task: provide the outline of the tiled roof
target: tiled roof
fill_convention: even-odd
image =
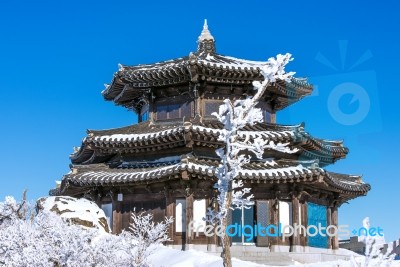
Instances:
[[[120,65],[119,70],[115,73],[110,85],[106,85],[106,89],[102,93],[105,99],[129,108],[133,107],[143,94],[149,91],[150,88],[177,85],[190,82],[195,83],[202,81],[220,84],[235,85],[250,85],[254,81],[260,81],[264,79],[261,73],[261,69],[267,62],[259,61],[251,61],[222,55],[214,53],[206,53],[192,53],[188,56],[157,63],[144,65],[130,66]],[[312,92],[312,85],[306,82],[305,78],[292,78],[290,82],[278,81],[272,85],[267,89],[267,93],[275,96],[276,104],[275,109],[280,110],[304,97]]]
[[[103,131],[89,131],[80,148],[71,157],[72,162],[76,164],[84,164],[100,162],[99,157],[110,156],[120,153],[139,153],[149,151],[154,151],[183,146],[192,139],[196,145],[203,146],[217,147],[223,144],[217,139],[223,130],[221,124],[216,121],[209,120],[201,124],[193,124],[189,122],[172,124],[163,124],[165,123],[151,125],[147,122],[128,127]],[[318,159],[322,165],[330,164],[337,160],[346,156],[348,149],[344,147],[341,141],[328,141],[315,138],[304,131],[304,125],[288,126],[264,123],[260,123],[253,126],[246,126],[239,134],[244,138],[248,136],[252,137],[261,136],[264,140],[268,140],[275,143],[289,143],[289,146],[299,149],[299,154],[311,159]]]
[[[116,168],[111,168],[105,164],[97,164],[73,166],[71,172],[64,177],[62,182],[79,186],[110,186],[139,183],[150,183],[170,179],[177,179],[181,177],[181,172],[186,171],[195,176],[199,176],[203,178],[215,178],[215,174],[219,161],[211,159],[201,159],[188,156],[190,157],[183,157],[181,161],[177,162],[173,162],[159,163],[155,165],[143,166],[137,169],[137,163],[133,163],[130,167],[129,163],[125,163]],[[271,160],[261,162],[252,162],[244,166],[239,173],[239,179],[250,180],[258,182],[273,183],[310,183],[323,180],[327,185],[338,191],[346,191],[347,193],[360,195],[365,193],[370,190],[370,186],[362,181],[361,176],[352,176],[328,172],[320,168],[314,166],[313,161]]]

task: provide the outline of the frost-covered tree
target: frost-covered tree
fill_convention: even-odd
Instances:
[[[220,224],[224,233],[227,226],[227,216],[229,209],[247,207],[254,204],[252,200],[252,196],[249,188],[243,188],[243,181],[236,181],[239,173],[244,165],[250,162],[251,154],[261,159],[265,149],[271,149],[290,153],[297,152],[287,147],[287,144],[276,144],[272,141],[264,140],[260,134],[241,131],[243,127],[263,121],[262,111],[256,106],[263,95],[267,87],[278,80],[289,80],[294,73],[292,72],[286,73],[284,69],[286,64],[292,60],[290,54],[283,55],[279,54],[276,58],[270,58],[261,69],[264,78],[263,82],[253,81],[255,95],[242,100],[231,101],[230,99],[225,99],[224,104],[220,106],[218,113],[213,113],[224,126],[218,140],[225,142],[225,146],[215,151],[222,161],[217,170],[217,177],[218,181],[215,187],[219,190],[218,201],[219,207],[218,211],[209,209],[206,216],[207,221]],[[221,237],[223,250],[222,255],[224,266],[228,267],[232,266],[231,260],[229,239],[226,234]]]
[[[391,266],[396,255],[393,250],[393,243],[389,244],[384,253],[384,239],[379,242],[376,236],[372,236],[367,234],[359,237],[359,242],[363,242],[365,245],[365,257],[362,258],[360,264],[357,263],[353,257],[352,260],[354,267],[387,267]],[[366,217],[363,221],[363,226],[367,231],[368,234],[370,228],[370,224],[369,217]]]
[[[0,203],[0,266],[15,267],[33,266],[38,267],[93,267],[106,267],[110,266],[121,267],[148,266],[148,255],[152,252],[151,246],[169,240],[167,233],[168,226],[172,223],[172,219],[168,218],[163,222],[156,224],[152,221],[152,215],[145,215],[141,213],[133,216],[132,231],[125,231],[119,235],[112,235],[97,228],[90,228],[72,224],[72,221],[62,217],[51,211],[44,209],[37,209],[38,213],[32,213],[32,216],[21,216],[21,210],[35,210],[35,206],[24,202],[18,202],[12,197],[7,197],[5,201]]]
[[[132,222],[129,228],[132,233],[132,241],[135,246],[133,251],[134,259],[134,266],[140,267],[144,267],[149,265],[148,261],[148,257],[154,250],[156,245],[160,244],[167,241],[171,241],[167,234],[169,226],[173,223],[173,217],[165,217],[165,220],[158,223],[153,222],[153,215],[150,213],[147,214],[143,211],[136,215],[134,211],[131,216]]]

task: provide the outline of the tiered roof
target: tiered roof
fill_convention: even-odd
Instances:
[[[80,192],[95,187],[120,187],[126,185],[157,183],[163,181],[180,179],[184,176],[188,179],[216,180],[216,167],[220,164],[214,150],[225,145],[218,139],[224,129],[222,124],[215,119],[191,117],[172,121],[149,121],[121,128],[97,131],[89,130],[80,147],[71,156],[71,172],[65,175],[60,188],[51,194],[65,194],[73,191]],[[312,137],[304,128],[304,123],[292,126],[267,123],[260,123],[245,127],[238,133],[243,139],[261,137],[271,145],[286,146],[296,153],[266,149],[263,160],[254,159],[241,170],[237,178],[256,183],[278,184],[285,183],[297,183],[305,186],[321,188],[330,192],[343,193],[342,201],[366,194],[370,189],[370,185],[363,182],[360,176],[340,174],[326,171],[324,167],[346,157],[349,151],[341,141],[331,141]],[[196,84],[203,82],[227,85],[237,85],[250,84],[254,81],[263,79],[260,70],[266,62],[249,61],[220,55],[216,53],[214,40],[206,24],[199,38],[197,52],[186,57],[150,65],[122,66],[114,76],[112,83],[102,93],[106,100],[111,100],[118,104],[132,109],[152,90],[185,83]],[[281,109],[311,93],[313,87],[301,79],[293,79],[289,82],[278,81],[268,88],[264,100],[268,99],[274,111]]]
[[[203,179],[214,179],[216,171],[219,161],[214,159],[195,157],[191,155],[183,155],[182,157],[168,161],[145,165],[137,162],[122,162],[117,168],[111,168],[105,163],[85,165],[77,165],[72,167],[72,171],[64,177],[63,183],[71,187],[115,186],[121,186],[137,184],[146,184],[176,179],[180,179],[182,172],[186,171],[192,178]],[[349,195],[348,198],[366,194],[370,189],[370,185],[363,182],[360,176],[346,175],[330,172],[318,167],[318,161],[281,160],[270,159],[262,161],[254,161],[244,166],[243,170],[239,172],[239,179],[251,181],[249,182],[276,184],[282,183],[319,184],[320,187],[328,189],[332,191]]]
[[[106,89],[102,93],[105,99],[119,105],[135,110],[146,94],[150,93],[152,89],[182,84],[207,82],[213,84],[221,84],[235,86],[251,85],[252,81],[260,81],[264,79],[261,72],[262,67],[267,63],[262,61],[251,61],[218,54],[216,52],[214,39],[208,30],[206,23],[198,41],[199,45],[196,52],[184,57],[153,64],[132,66],[120,65],[119,70],[115,73],[110,85],[106,85]],[[293,78],[290,82],[278,81],[268,88],[264,96],[266,100],[271,102],[274,110],[280,110],[308,95],[312,92],[312,85],[308,84],[304,78]]]
[[[218,141],[218,137],[223,130],[222,124],[215,120],[204,120],[203,123],[185,122],[180,122],[172,124],[167,122],[154,123],[146,122],[122,128],[102,131],[88,131],[88,136],[84,139],[80,149],[70,156],[73,164],[87,164],[100,162],[106,157],[114,156],[119,153],[144,153],[150,151],[155,151],[169,149],[176,147],[188,146],[190,144],[207,147],[217,148],[223,145],[222,141]],[[290,147],[299,149],[295,154],[299,157],[310,159],[318,159],[321,166],[325,166],[345,157],[348,152],[348,148],[344,147],[342,141],[329,141],[312,137],[310,134],[304,131],[304,124],[293,126],[289,126],[266,123],[260,123],[253,126],[246,126],[243,130],[239,132],[241,136],[246,137],[260,136],[265,140],[276,143],[289,143]]]
[[[71,172],[64,177],[61,191],[69,187],[114,186],[137,184],[146,184],[180,178],[183,170],[196,179],[215,179],[215,171],[218,164],[217,157],[212,157],[212,152],[218,147],[224,145],[217,139],[222,130],[222,124],[215,120],[205,120],[202,124],[189,121],[185,122],[172,124],[168,122],[152,124],[145,122],[126,127],[101,131],[88,130],[88,134],[79,150],[71,155],[72,164]],[[322,167],[332,163],[346,156],[348,152],[342,141],[331,141],[315,138],[304,130],[304,124],[292,126],[264,123],[260,123],[253,126],[247,126],[239,133],[243,138],[261,136],[277,145],[284,144],[297,151],[294,155],[275,151],[270,151],[273,156],[262,161],[254,160],[241,171],[238,178],[258,183],[268,183],[275,184],[284,183],[319,184],[319,186],[328,190],[346,194],[348,198],[366,194],[370,189],[370,185],[363,182],[360,176],[339,174],[326,171]],[[208,157],[186,154],[182,156],[160,156],[160,159],[149,161],[136,159],[153,151],[168,151],[172,148],[186,147],[193,146],[211,148],[211,153]],[[136,160],[131,159],[135,155]]]

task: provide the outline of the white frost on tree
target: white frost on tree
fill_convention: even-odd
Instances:
[[[44,209],[38,209],[38,213],[32,212],[36,209],[34,205],[30,205],[25,202],[19,203],[12,197],[7,197],[5,202],[0,202],[0,266],[15,267],[27,266],[44,267],[90,267],[94,266],[101,267],[113,266],[118,267],[146,266],[152,246],[168,239],[166,235],[171,218],[156,225],[152,220],[152,216],[142,216],[142,213],[134,217],[134,224],[131,225],[133,232],[125,231],[118,236],[109,234],[99,229],[84,227],[72,224],[68,218],[63,218],[51,211]],[[22,210],[32,210],[31,216],[23,216]],[[137,264],[139,257],[142,264]]]
[[[219,192],[218,198],[219,210],[213,210],[209,209],[206,217],[207,221],[220,224],[225,231],[227,225],[227,216],[229,209],[240,208],[247,208],[254,203],[249,188],[243,188],[243,181],[236,181],[244,165],[250,163],[251,158],[250,153],[261,160],[265,149],[269,149],[287,153],[295,153],[298,149],[292,149],[285,144],[280,143],[276,144],[272,141],[266,140],[260,135],[249,135],[243,134],[243,127],[256,124],[263,121],[263,115],[261,109],[255,107],[263,95],[267,87],[278,80],[288,81],[293,76],[293,72],[285,73],[285,65],[292,60],[290,54],[283,55],[279,54],[276,58],[270,58],[262,68],[261,72],[264,78],[263,82],[256,81],[252,83],[256,92],[254,96],[241,100],[232,101],[229,99],[224,99],[224,104],[219,107],[219,112],[212,113],[225,126],[218,139],[226,144],[223,148],[219,148],[216,152],[221,161],[216,173],[218,181],[215,186]],[[223,250],[222,257],[224,260],[224,266],[231,266],[229,243],[228,237],[222,237]]]
[[[173,222],[173,217],[166,217],[165,220],[156,224],[153,220],[153,215],[150,213],[146,214],[142,211],[137,215],[133,212],[131,216],[133,222],[131,224],[129,228],[132,232],[132,242],[135,246],[134,251],[134,266],[142,267],[149,266],[147,260],[149,256],[155,250],[154,246],[162,243],[171,240],[168,236],[168,231],[169,227]]]
[[[353,265],[356,267],[387,267],[392,266],[392,264],[396,254],[393,251],[394,248],[392,243],[389,244],[384,253],[384,239],[376,236],[372,236],[368,234],[366,235],[359,236],[359,242],[365,243],[365,257],[362,258],[360,264],[355,261],[354,256],[352,259]],[[363,226],[369,233],[370,226],[370,222],[369,217],[365,217],[363,221]]]

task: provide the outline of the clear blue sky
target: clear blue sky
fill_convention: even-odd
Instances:
[[[400,147],[398,139],[399,122],[397,109],[400,95],[398,82],[399,72],[399,4],[394,1],[386,1],[380,4],[361,1],[350,3],[343,1],[326,2],[294,1],[204,1],[197,2],[142,1],[3,1],[0,5],[0,125],[1,129],[0,198],[10,194],[19,197],[26,187],[32,200],[47,195],[49,189],[68,171],[69,157],[73,146],[79,146],[87,128],[100,129],[124,126],[136,122],[134,114],[103,100],[100,93],[104,83],[110,82],[118,63],[129,64],[149,63],[183,56],[196,49],[196,40],[201,30],[204,18],[208,19],[211,32],[216,39],[218,53],[254,60],[264,60],[278,53],[291,52],[295,59],[287,68],[307,77],[317,86],[314,94],[277,115],[279,123],[294,124],[306,121],[306,129],[314,136],[331,139],[344,139],[351,152],[347,158],[328,168],[338,172],[360,174],[373,186],[369,195],[343,205],[340,211],[340,223],[358,227],[365,216],[370,216],[372,224],[383,228],[388,239],[400,238],[400,231],[397,225],[400,220],[399,201],[400,180],[397,168]],[[346,118],[354,124],[345,126]]]

